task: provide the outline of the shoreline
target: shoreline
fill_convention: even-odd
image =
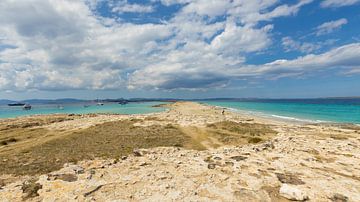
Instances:
[[[270,120],[283,122],[287,123],[302,124],[343,124],[348,125],[350,124],[360,126],[360,123],[350,122],[335,121],[325,120],[313,119],[299,118],[295,116],[289,116],[273,114],[269,112],[261,111],[254,111],[246,109],[239,109],[230,107],[226,107],[218,105],[206,103],[198,102],[200,103],[209,106],[214,106],[222,109],[226,109],[234,113],[238,113],[243,115],[257,117],[257,118],[266,119]]]
[[[239,109],[230,107],[226,107],[200,101],[196,101],[195,103],[199,103],[208,106],[212,106],[217,107],[220,109],[225,109],[233,113],[237,113],[241,115],[250,117],[254,118],[267,120],[271,122],[282,122],[292,124],[336,124],[353,125],[360,126],[360,123],[353,122],[333,121],[317,119],[307,118],[300,118],[295,116],[291,116],[274,114],[270,112],[260,111],[255,111],[248,109]],[[151,112],[136,113],[132,114],[111,112],[97,112],[81,113],[77,112],[71,113],[72,112],[64,113],[60,112],[52,113],[48,114],[44,113],[24,115],[17,115],[13,117],[0,117],[0,121],[8,119],[15,119],[25,117],[39,116],[64,115],[74,114],[79,115],[87,115],[91,114],[108,115],[106,114],[113,115],[150,115],[156,113],[160,113],[165,112],[165,114],[168,109],[167,105],[168,106],[175,102],[165,102],[167,103],[162,103],[149,106],[147,107],[152,108],[163,108],[163,111]],[[187,101],[177,101],[180,102],[189,102]]]
[[[342,125],[340,124],[349,125],[353,125],[360,126],[360,123],[349,122],[335,121],[322,120],[316,119],[299,118],[295,116],[290,116],[274,114],[270,112],[260,111],[255,111],[248,109],[239,109],[230,107],[226,107],[214,104],[198,101],[194,103],[197,103],[212,107],[217,107],[221,109],[225,109],[230,112],[239,114],[243,116],[246,116],[254,118],[267,120],[271,122],[282,122],[292,124],[335,124]],[[19,115],[8,117],[0,117],[0,122],[9,119],[15,119],[25,117],[30,117],[58,115],[66,115],[73,114],[86,116],[85,115],[97,114],[102,115],[148,115],[160,113],[168,111],[167,106],[168,106],[175,102],[170,102],[168,103],[162,103],[153,105],[147,107],[152,108],[163,108],[163,111],[151,112],[138,113],[130,114],[126,113],[106,112],[98,112],[80,113],[76,112],[72,113],[71,112],[65,113],[60,112],[45,114],[47,113],[41,114],[43,113],[35,114],[23,115]],[[181,102],[188,102],[186,101],[178,101]]]

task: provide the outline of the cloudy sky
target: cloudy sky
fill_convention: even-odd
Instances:
[[[0,98],[20,99],[31,98],[57,98],[64,97],[87,98],[146,97],[177,97],[190,98],[213,97],[271,97],[275,98],[296,97],[360,96],[360,0],[212,0],[32,0],[0,0]]]

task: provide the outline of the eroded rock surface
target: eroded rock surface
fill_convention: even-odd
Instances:
[[[45,175],[40,176],[36,183],[41,188],[28,200],[61,201],[109,201],[113,200],[128,201],[169,201],[173,200],[182,201],[237,201],[241,200],[254,201],[277,201],[298,200],[321,201],[360,201],[360,152],[359,141],[347,140],[340,141],[329,138],[316,140],[309,138],[305,135],[290,136],[284,133],[279,135],[274,140],[261,144],[222,148],[203,151],[196,151],[177,148],[157,148],[146,150],[136,150],[133,155],[115,160],[102,160],[84,161],[76,165],[68,164],[61,170]],[[1,187],[0,194],[0,201],[15,201],[23,199],[25,194],[21,188],[22,180]],[[266,144],[274,144],[268,149],[262,150]],[[64,176],[71,177],[66,179],[51,176]],[[334,160],[328,161],[319,158],[319,156]],[[354,146],[349,146],[348,141],[352,142]],[[317,148],[317,152],[312,151]]]

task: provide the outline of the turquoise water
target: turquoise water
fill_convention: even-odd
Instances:
[[[97,106],[96,103],[80,103],[66,104],[60,105],[64,108],[59,110],[59,105],[53,104],[33,104],[31,110],[23,110],[22,107],[10,107],[6,105],[0,105],[0,118],[10,118],[29,115],[42,114],[52,114],[59,113],[63,114],[66,113],[70,114],[71,113],[77,114],[100,113],[104,113],[127,114],[141,114],[159,112],[166,110],[164,108],[152,107],[154,105],[160,104],[163,102],[143,102],[141,103],[129,103],[125,105],[121,105],[117,103],[106,103],[102,106]],[[90,106],[86,108],[84,106],[85,104]]]
[[[296,102],[256,102],[222,101],[205,101],[202,103],[218,106],[224,107],[256,114],[291,120],[321,122],[321,121],[330,122],[349,123],[353,123],[360,124],[360,105],[357,103],[342,103],[341,100],[333,103],[320,103],[307,103],[308,101],[300,102],[302,101]]]

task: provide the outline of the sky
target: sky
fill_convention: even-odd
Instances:
[[[106,98],[156,97],[177,98],[251,97],[266,98],[301,98],[355,96],[360,96],[360,0],[186,0],[29,0],[25,1],[11,0],[0,0],[0,99],[13,99],[18,100],[32,98],[83,98],[87,99]]]

